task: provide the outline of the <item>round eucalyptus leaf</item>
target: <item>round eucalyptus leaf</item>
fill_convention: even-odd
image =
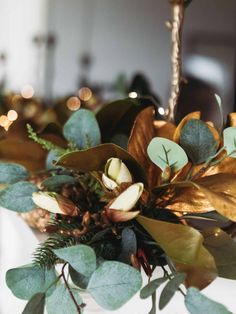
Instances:
[[[26,212],[31,211],[34,207],[35,209],[35,205],[32,199],[32,194],[37,191],[39,191],[37,187],[31,183],[22,181],[23,182],[18,182],[11,185],[6,188],[0,192],[0,206],[1,206],[10,210],[18,212]]]
[[[173,172],[175,172],[179,170],[185,166],[188,162],[188,158],[183,148],[174,142],[168,139],[160,137],[156,137],[151,140],[151,141],[148,146],[147,150],[149,158],[161,169],[164,170],[168,166],[170,166]]]
[[[77,181],[76,180],[74,177],[67,175],[54,175],[56,176],[52,176],[46,179],[42,182],[42,185],[48,189],[50,191],[52,191],[57,192],[63,185],[68,184],[73,184]]]
[[[124,262],[122,263],[130,264],[131,262],[130,258],[132,254],[136,254],[137,250],[137,241],[136,236],[133,230],[129,228],[124,228],[121,235],[121,253],[119,257],[119,261]]]
[[[63,129],[63,133],[65,137],[68,141],[73,143],[80,149],[86,149],[100,144],[101,140],[101,136],[99,127],[96,119],[94,115],[91,111],[85,109],[81,109],[72,114],[72,115],[65,124]]]
[[[230,157],[236,158],[236,127],[229,127],[225,129],[224,128],[223,135],[223,142],[226,149],[228,155],[230,155]]]
[[[232,314],[226,307],[221,304],[210,299],[203,295],[197,288],[191,287],[187,290],[187,294],[185,298],[185,304],[190,314],[197,314],[201,313],[214,314]]]
[[[184,273],[177,273],[166,285],[162,291],[160,296],[159,303],[159,309],[161,310],[167,305],[178,289],[180,285],[184,282],[186,278],[186,274]]]
[[[77,286],[83,289],[86,289],[88,284],[89,280],[90,277],[87,277],[79,273],[70,266],[69,267],[69,272],[72,282]]]
[[[217,150],[218,144],[215,139],[207,124],[200,120],[196,119],[191,119],[186,123],[181,131],[180,138],[180,144],[194,164],[199,164],[205,162],[209,157],[214,156]]]
[[[25,180],[29,175],[28,170],[27,172],[26,168],[21,165],[16,164],[12,163],[0,163],[0,183],[10,184],[15,183],[19,181]]]
[[[62,259],[70,264],[72,268],[81,274],[87,277],[88,277],[93,273],[96,268],[96,256],[94,250],[90,247],[89,246],[80,244],[81,245],[77,245],[58,249],[54,250],[54,253],[61,259]]]
[[[78,314],[78,310],[77,310],[75,305],[67,288],[64,284],[58,284],[53,292],[46,300],[46,305],[47,313],[50,314],[56,314],[54,313],[61,314]],[[83,304],[82,299],[77,289],[72,289],[74,288],[70,287],[72,293],[78,305]],[[83,313],[83,311],[81,308],[81,313]]]
[[[45,294],[43,293],[37,293],[30,299],[23,311],[22,314],[33,314],[31,313],[38,314],[42,314],[44,313],[45,299]]]
[[[39,293],[43,293],[47,291],[48,296],[53,290],[54,286],[48,290],[47,289],[56,279],[56,274],[54,270],[44,270],[31,264],[20,267],[8,270],[6,274],[6,281],[7,285],[15,296],[19,298],[28,300],[36,294]]]
[[[142,285],[142,279],[141,274],[137,270],[132,267],[120,262],[112,261],[107,261],[97,268],[95,272],[92,275],[89,282],[87,290],[92,296],[99,305],[105,309],[110,310],[115,310],[119,308],[132,298],[136,292],[138,292]]]

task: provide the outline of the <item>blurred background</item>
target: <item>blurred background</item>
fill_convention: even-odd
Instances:
[[[27,98],[34,96],[40,97],[49,106],[58,98],[76,94],[80,88],[86,86],[102,100],[113,99],[123,97],[132,92],[132,85],[135,75],[139,73],[136,83],[135,88],[144,82],[149,94],[154,94],[159,103],[165,108],[168,102],[168,96],[170,81],[170,34],[165,24],[171,14],[169,1],[165,0],[50,0],[1,0],[0,19],[1,23],[0,36],[0,77],[1,93],[5,94],[11,92],[18,93]],[[235,23],[236,9],[236,0],[193,0],[186,13],[186,17],[183,37],[183,67],[185,76],[189,78],[189,87],[197,93],[192,101],[195,110],[194,101],[201,102],[198,98],[199,92],[205,89],[214,89],[222,97],[225,113],[235,110],[235,65],[236,27]],[[182,102],[188,103],[188,89]],[[203,101],[203,107],[207,104],[207,100]],[[131,93],[130,97],[136,97]]]

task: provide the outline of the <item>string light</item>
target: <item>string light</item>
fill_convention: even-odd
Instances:
[[[34,91],[33,87],[31,85],[27,84],[28,85],[24,85],[21,90],[21,96],[26,99],[28,99],[32,98],[35,92]]]
[[[165,109],[163,107],[159,107],[158,109],[158,113],[161,115],[164,115],[165,113]]]
[[[90,88],[86,87],[82,87],[78,92],[79,98],[83,101],[88,101],[92,96],[92,92]]]
[[[129,97],[134,99],[138,97],[138,96],[137,92],[133,91],[129,93]]]
[[[7,116],[6,115],[2,115],[1,117],[0,115],[0,126],[2,126],[7,132],[10,126],[13,122],[9,120]]]
[[[73,97],[68,98],[67,102],[66,103],[67,106],[69,110],[74,111],[78,110],[80,108],[81,104],[81,103],[78,97],[73,96]]]

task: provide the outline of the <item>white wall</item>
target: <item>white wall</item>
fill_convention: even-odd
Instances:
[[[40,66],[40,71],[38,71],[38,54],[32,41],[33,35],[45,33],[47,26],[46,22],[47,20],[47,0],[1,0],[0,17],[1,24],[0,31],[0,52],[6,53],[7,59],[6,67],[7,73],[7,89],[19,91],[24,84],[32,84],[39,92],[42,87],[43,69],[43,55],[42,58],[42,62]]]
[[[51,32],[57,36],[54,65],[54,74],[53,95],[57,96],[76,91],[79,77],[79,57],[85,52],[90,51],[94,58],[90,76],[92,81],[109,83],[114,81],[117,75],[122,72],[126,73],[129,78],[137,71],[144,71],[150,79],[154,89],[161,97],[163,104],[167,103],[168,97],[170,74],[170,35],[165,26],[165,22],[170,16],[169,0],[34,0],[1,0],[2,4],[0,12],[1,27],[0,32],[0,51],[6,51],[8,55],[8,87],[16,90],[26,83],[36,84],[36,90],[43,95],[47,92],[48,82],[48,72],[44,73],[45,60],[42,60],[40,77],[44,76],[44,81],[36,79],[36,71],[37,57],[36,50],[31,41],[33,34]],[[235,18],[236,14],[236,0],[193,0],[186,13],[186,21],[184,31],[185,63],[189,54],[190,38],[195,38],[201,34],[210,38],[221,33],[223,38],[236,38]],[[225,91],[232,84],[234,71],[232,49],[221,49],[221,53],[218,45],[212,58],[223,58],[224,80],[225,84],[221,91]],[[200,46],[200,53],[212,56],[212,52]],[[232,102],[232,91],[230,96],[226,102]]]

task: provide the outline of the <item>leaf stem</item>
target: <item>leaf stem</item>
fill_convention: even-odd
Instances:
[[[81,314],[81,307],[77,302],[71,290],[66,278],[64,271],[65,268],[68,263],[65,263],[62,268],[61,273],[61,275],[64,281],[66,287],[74,304],[75,304],[78,314]]]

